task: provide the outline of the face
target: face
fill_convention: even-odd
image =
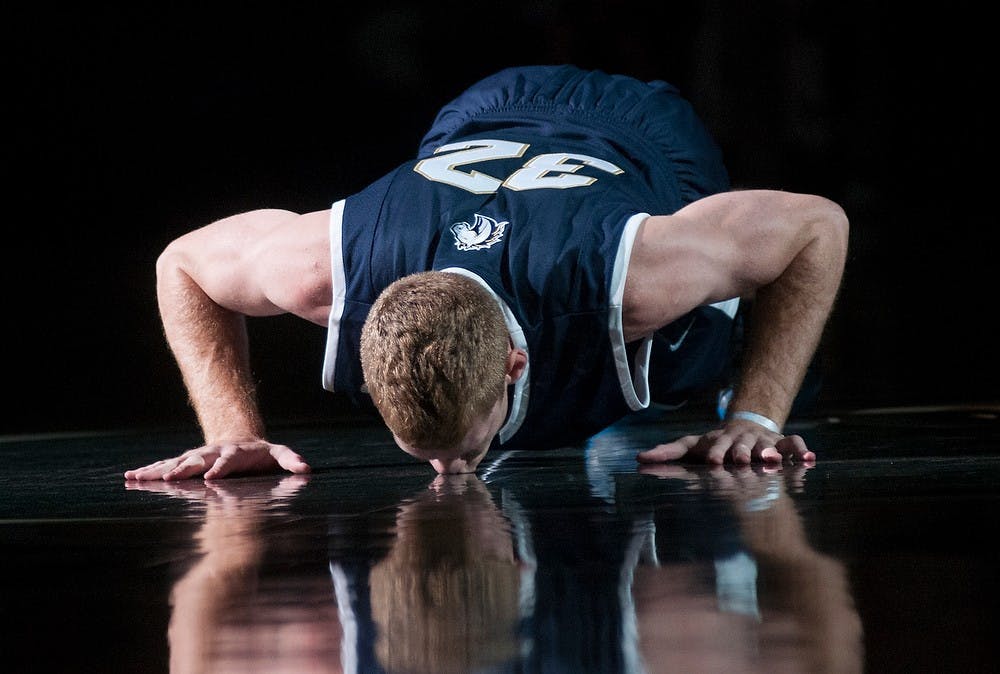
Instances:
[[[398,437],[393,435],[397,445],[407,453],[419,459],[427,460],[439,474],[468,473],[473,472],[486,454],[494,438],[503,424],[507,410],[507,397],[505,392],[487,414],[475,422],[457,447],[449,450],[439,450],[424,448],[419,448],[404,442]]]

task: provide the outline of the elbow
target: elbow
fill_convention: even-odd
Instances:
[[[832,235],[842,246],[846,248],[849,235],[849,220],[847,215],[843,208],[837,203],[833,201],[822,197],[818,197],[822,203],[822,219]]]
[[[832,260],[836,260],[841,268],[845,264],[848,248],[850,229],[849,219],[843,208],[834,201],[821,197],[814,197],[817,201],[813,220],[815,237],[823,243],[823,247]]]
[[[845,257],[848,249],[850,230],[850,225],[848,217],[845,211],[838,204],[837,209],[839,216],[836,225],[839,236],[840,244],[843,250]]]
[[[734,254],[739,257],[742,273],[738,286],[744,296],[748,296],[763,287],[773,283],[790,271],[794,277],[800,274],[823,278],[822,285],[837,286],[845,268],[848,249],[849,221],[844,209],[837,203],[827,198],[812,194],[777,192],[760,192],[762,201],[756,204],[760,211],[753,212],[742,221],[752,223],[739,231]]]
[[[807,251],[819,256],[818,258],[842,267],[846,259],[849,235],[849,222],[846,212],[838,203],[822,196],[811,194],[786,194],[783,206],[786,217],[776,218],[772,224],[776,227],[769,234],[788,243],[784,253],[792,258]]]
[[[178,269],[183,267],[186,256],[183,243],[183,237],[171,241],[161,252],[157,258],[155,267],[158,278]]]
[[[164,249],[157,258],[155,265],[156,287],[161,291],[177,279],[179,274],[184,274],[188,259],[180,240],[175,240]]]
[[[179,266],[177,256],[168,246],[158,257],[156,261],[155,268],[156,284],[158,289],[162,289],[168,279]]]

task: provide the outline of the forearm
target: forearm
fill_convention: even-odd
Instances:
[[[264,437],[264,425],[256,403],[255,389],[250,368],[245,317],[220,306],[207,296],[180,266],[161,261],[158,271],[157,294],[165,335],[178,364],[192,405],[197,415],[206,443],[260,438]]]
[[[729,409],[755,412],[771,419],[781,426],[785,423],[806,371],[820,341],[839,288],[846,252],[846,223],[832,216],[812,225],[816,233],[775,280],[757,290],[750,317],[747,343],[743,358],[741,375]]]

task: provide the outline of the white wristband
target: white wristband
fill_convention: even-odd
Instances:
[[[782,431],[776,422],[765,416],[753,412],[745,411],[736,411],[729,415],[731,419],[740,419],[750,421],[759,425],[776,434],[782,434]]]

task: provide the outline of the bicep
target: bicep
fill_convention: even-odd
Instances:
[[[749,190],[717,194],[699,200],[668,216],[654,216],[647,219],[637,234],[626,280],[624,315],[626,333],[636,337],[650,333],[698,306],[746,295],[776,279],[815,235],[815,226],[836,205],[821,197],[767,190]]]
[[[231,311],[249,316],[277,315],[286,311],[271,300],[271,290],[268,286],[276,278],[261,262],[262,243],[271,236],[274,230],[298,215],[284,210],[267,209],[253,211],[225,218],[179,237],[164,250],[157,262],[158,286],[162,292],[169,289],[172,284],[189,279],[213,302]]]

